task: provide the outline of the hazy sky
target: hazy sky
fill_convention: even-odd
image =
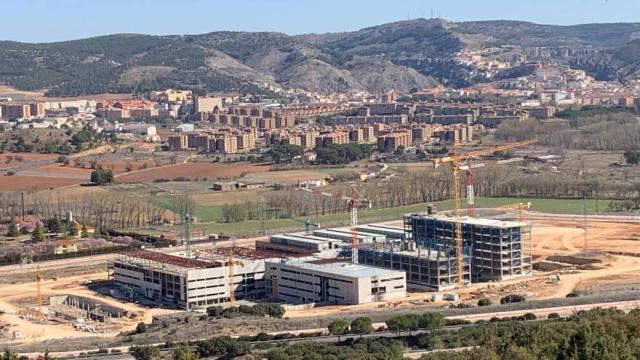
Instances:
[[[291,34],[348,31],[382,23],[421,17],[429,18],[432,10],[436,16],[455,21],[504,19],[529,21],[548,24],[572,24],[598,22],[640,22],[640,0],[0,0],[0,39],[33,42],[46,42],[73,39],[115,33],[178,34],[194,34],[222,30],[267,31],[277,31]]]

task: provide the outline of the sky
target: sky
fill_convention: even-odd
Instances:
[[[373,25],[419,17],[429,18],[433,9],[434,16],[453,21],[492,20],[520,20],[546,24],[568,25],[585,23],[626,22],[640,22],[640,0],[0,0],[0,40],[8,40],[28,42],[48,42],[68,40],[116,33],[173,34],[197,34],[223,30],[240,31],[275,31],[294,34],[350,31]]]

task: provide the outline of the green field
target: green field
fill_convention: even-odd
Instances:
[[[476,198],[476,208],[493,208],[503,205],[521,202],[531,202],[531,210],[536,211],[553,213],[582,214],[585,204],[587,213],[596,213],[596,200],[566,199],[513,198],[512,198]],[[258,220],[245,221],[237,223],[220,223],[214,222],[221,217],[221,206],[206,207],[197,205],[194,210],[199,222],[192,227],[202,229],[209,233],[220,233],[228,235],[245,236],[259,234],[262,228],[262,222]],[[359,211],[359,221],[363,223],[376,221],[400,219],[406,213],[426,211],[426,203],[398,207]],[[304,229],[303,219],[294,220],[290,219],[273,219],[265,221],[265,228],[268,232],[281,231],[299,231]],[[348,225],[350,215],[345,213],[310,217],[311,221],[322,226],[331,226]],[[449,210],[453,208],[453,200],[432,203],[440,210]],[[609,200],[598,200],[597,205],[598,212],[606,211]],[[177,225],[176,230],[180,231],[181,227]]]

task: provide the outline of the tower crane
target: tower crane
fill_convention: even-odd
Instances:
[[[339,192],[334,193],[330,193],[312,189],[300,188],[299,190],[312,193],[320,196],[324,196],[338,198],[345,201],[350,212],[351,246],[352,264],[358,264],[358,252],[359,242],[357,236],[358,214],[358,208],[371,208],[372,204],[370,200],[363,198],[358,192],[355,187],[351,186],[351,196],[346,196]]]
[[[520,235],[521,247],[521,253],[528,248],[530,260],[529,265],[529,271],[533,272],[532,271],[533,259],[533,245],[531,241],[531,233],[530,224],[527,232],[525,228],[527,226],[524,224],[525,218],[525,209],[529,209],[531,206],[531,202],[517,202],[519,203],[508,204],[496,207],[499,209],[518,209],[518,218],[521,225]],[[522,256],[522,260],[524,260],[524,256]],[[521,262],[524,264],[524,261]]]
[[[454,207],[455,221],[454,242],[456,254],[456,269],[457,283],[462,285],[463,279],[463,270],[464,264],[463,249],[462,228],[460,210],[461,206],[460,183],[460,177],[459,173],[461,169],[461,164],[466,164],[470,168],[472,167],[471,160],[475,158],[492,154],[496,152],[507,150],[513,148],[529,145],[537,142],[537,140],[528,140],[524,141],[511,143],[463,153],[454,154],[433,160],[434,166],[436,168],[443,164],[451,164],[453,179]]]
[[[530,208],[531,206],[531,202],[523,203],[525,202],[518,202],[520,203],[509,204],[498,206],[497,209],[517,209],[519,214],[519,221],[522,222],[525,220],[524,210]]]

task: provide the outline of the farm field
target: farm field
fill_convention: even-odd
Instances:
[[[39,190],[45,190],[62,187],[70,185],[79,184],[82,180],[71,178],[50,177],[42,176],[0,176],[0,191],[16,191]]]
[[[269,166],[265,165],[266,166],[247,164],[237,164],[199,163],[189,162],[189,163],[170,165],[159,168],[151,168],[134,172],[122,174],[116,177],[116,181],[123,183],[150,182],[159,179],[173,179],[179,177],[184,177],[190,179],[202,179],[206,178],[210,180],[236,178],[248,173],[257,172],[265,172],[269,171]]]
[[[49,177],[60,178],[77,179],[81,181],[89,181],[91,172],[92,170],[88,168],[79,168],[68,166],[64,166],[60,164],[51,164],[35,168],[19,171],[17,175],[24,176],[28,176]]]

